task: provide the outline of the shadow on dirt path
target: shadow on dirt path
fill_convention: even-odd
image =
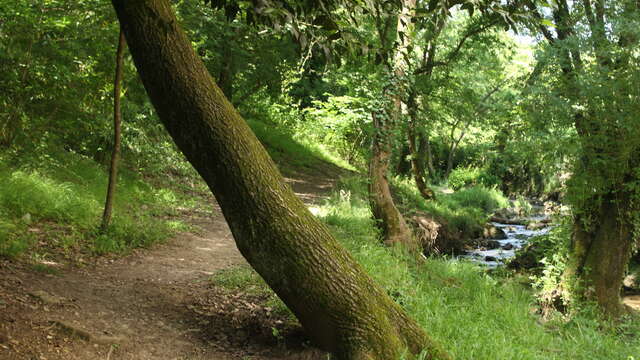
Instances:
[[[36,271],[27,263],[0,261],[0,359],[52,360],[57,359],[107,360],[126,359],[136,360],[153,359],[319,359],[327,356],[310,349],[287,350],[253,339],[250,334],[242,334],[242,341],[229,341],[235,334],[228,329],[212,328],[211,319],[203,319],[191,306],[210,294],[209,277],[218,270],[245,263],[236,246],[219,208],[214,204],[212,212],[190,213],[188,221],[202,229],[196,233],[183,233],[164,244],[145,250],[138,250],[125,257],[114,259],[98,259],[95,264],[82,268],[74,267],[62,268],[53,275]],[[306,204],[318,203],[332,188],[339,171],[328,168],[326,172],[320,169],[318,174],[290,174],[286,179]],[[227,321],[223,315],[219,320]]]

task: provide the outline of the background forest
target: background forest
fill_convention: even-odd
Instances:
[[[162,106],[150,70],[135,36],[135,24],[122,1],[64,0],[26,1],[0,0],[0,273],[17,268],[37,276],[58,276],[154,249],[181,234],[206,232],[193,214],[220,215],[212,191],[249,266],[236,264],[207,277],[215,293],[274,310],[260,316],[275,347],[287,348],[302,326],[311,342],[341,359],[357,359],[350,351],[364,347],[370,359],[407,358],[504,359],[639,359],[640,258],[637,254],[640,205],[640,3],[631,0],[533,1],[422,1],[418,0],[330,2],[147,0],[173,9],[193,48],[232,107],[213,106],[222,116],[245,120],[296,193],[307,193],[313,201],[303,199],[311,212],[347,252],[345,265],[352,257],[394,303],[388,309],[399,309],[429,335],[416,352],[410,335],[399,334],[399,344],[320,345],[295,296],[276,279],[278,266],[255,257],[275,258],[260,241],[243,245],[234,213],[262,222],[262,209],[230,208],[225,198],[244,186],[247,174],[211,181],[205,163],[225,154],[204,151],[203,160],[184,149],[196,149],[201,140],[185,141],[167,118],[177,116],[189,130],[192,116],[167,98]],[[132,54],[125,49],[121,95],[120,161],[111,223],[101,223],[114,145],[114,78],[116,51],[121,24]],[[0,328],[0,359],[27,358],[30,350],[3,338],[10,325]],[[9,281],[0,286],[0,304],[8,315],[20,312]],[[300,191],[296,184],[327,184],[328,189]],[[108,347],[108,353],[126,359],[126,347]],[[299,274],[300,282],[322,289],[314,280]],[[502,243],[517,231],[527,234],[514,242]],[[230,142],[226,148],[245,149],[243,144]],[[287,222],[273,211],[274,221]],[[190,95],[176,90],[175,98]],[[260,166],[267,160],[249,159]],[[238,204],[252,203],[237,196]]]

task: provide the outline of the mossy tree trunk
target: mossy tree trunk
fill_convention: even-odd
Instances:
[[[395,359],[406,349],[415,354],[424,349],[430,354],[429,358],[449,358],[400,307],[392,301],[336,241],[325,226],[314,217],[286,184],[273,162],[246,123],[225,97],[193,50],[185,34],[178,25],[169,0],[112,0],[126,36],[128,45],[143,83],[162,121],[179,148],[206,182],[218,201],[241,253],[298,318],[312,341],[320,347],[336,354],[338,359]]]
[[[118,169],[118,162],[120,154],[121,142],[121,109],[120,105],[121,99],[121,85],[123,74],[124,51],[126,44],[124,33],[120,29],[116,54],[116,66],[114,82],[114,112],[113,116],[114,124],[114,144],[111,158],[107,191],[101,226],[101,231],[105,232],[110,224],[116,188]]]
[[[633,241],[633,224],[629,221],[627,204],[630,199],[621,192],[617,194],[611,193],[603,199],[595,212],[590,216],[592,225],[586,225],[582,217],[576,216],[574,220],[574,227],[570,246],[571,258],[563,275],[564,279],[564,286],[572,292],[569,296],[577,296],[581,299],[595,301],[606,315],[612,317],[617,317],[625,313],[625,309],[621,301],[620,295],[624,277],[631,256]]]
[[[395,205],[391,192],[387,176],[389,167],[392,147],[390,141],[391,125],[389,124],[391,120],[383,113],[372,113],[373,120],[375,131],[372,141],[372,153],[369,164],[369,199],[373,217],[382,233],[384,243],[388,245],[402,244],[410,251],[414,252],[419,251],[419,246],[416,239],[409,228],[404,218]]]

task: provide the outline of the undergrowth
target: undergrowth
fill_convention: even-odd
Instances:
[[[437,192],[435,201],[425,201],[420,194],[410,179],[395,177],[391,182],[397,205],[405,215],[411,215],[416,212],[420,212],[432,215],[442,220],[454,232],[459,234],[464,239],[470,239],[478,237],[489,218],[497,209],[509,207],[509,201],[500,191],[494,188],[488,188],[480,185],[461,189],[452,193]],[[366,198],[367,194],[367,186],[366,179],[354,176],[339,180],[342,191],[347,191],[355,197]]]

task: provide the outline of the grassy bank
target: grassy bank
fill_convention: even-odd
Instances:
[[[77,154],[62,151],[43,156],[31,155],[18,158],[0,157],[0,256],[15,257],[30,249],[40,249],[36,252],[68,251],[74,249],[95,254],[116,253],[125,252],[133,248],[146,246],[166,239],[174,234],[176,230],[184,229],[187,225],[172,219],[178,206],[184,207],[194,203],[192,199],[169,188],[154,187],[134,173],[123,168],[119,176],[112,224],[104,234],[98,232],[107,184],[107,174],[105,168],[92,160]]]
[[[324,162],[333,164],[344,169],[355,170],[351,165],[328,150],[320,144],[308,141],[303,138],[296,139],[293,135],[274,125],[270,125],[259,121],[247,120],[248,124],[274,160],[283,172],[294,170],[298,171],[308,169],[312,169],[319,166]]]

